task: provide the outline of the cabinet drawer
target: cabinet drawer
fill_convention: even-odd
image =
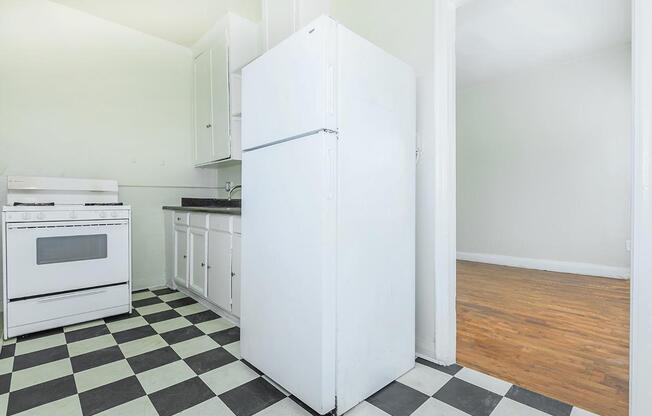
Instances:
[[[191,213],[190,216],[190,226],[194,228],[197,228],[208,229],[208,214],[204,213]]]
[[[209,219],[210,225],[210,230],[215,230],[227,232],[231,232],[231,220],[232,216],[223,214],[211,214]]]
[[[175,211],[174,214],[174,224],[177,225],[189,225],[189,214],[190,213],[186,212]]]
[[[9,328],[67,317],[122,306],[129,305],[129,287],[126,283],[121,285],[101,288],[24,300],[20,301],[9,302],[8,309],[7,308]]]
[[[239,234],[241,234],[241,217],[239,216],[234,216],[233,219],[233,232]]]

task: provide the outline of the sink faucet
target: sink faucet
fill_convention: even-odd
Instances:
[[[236,185],[229,189],[228,194],[228,199],[230,202],[232,198],[232,194],[235,190],[240,189],[243,187],[240,185]]]

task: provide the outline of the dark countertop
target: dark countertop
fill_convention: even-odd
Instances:
[[[241,199],[235,199],[231,200],[227,199],[199,198],[181,198],[181,206],[164,206],[163,209],[168,210],[183,211],[198,212],[217,213],[235,215],[241,215]]]
[[[219,213],[223,214],[236,215],[241,215],[241,208],[237,207],[214,207],[206,206],[202,207],[192,206],[163,206],[163,210],[185,211],[194,212]]]

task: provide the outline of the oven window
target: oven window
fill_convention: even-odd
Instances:
[[[37,265],[98,259],[107,258],[107,234],[96,234],[94,235],[67,236],[36,238],[37,252]]]

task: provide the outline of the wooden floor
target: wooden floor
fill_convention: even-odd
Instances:
[[[626,416],[628,412],[629,281],[522,269],[467,262],[458,262],[457,283],[457,358],[461,365],[474,368],[537,392],[606,416]]]

